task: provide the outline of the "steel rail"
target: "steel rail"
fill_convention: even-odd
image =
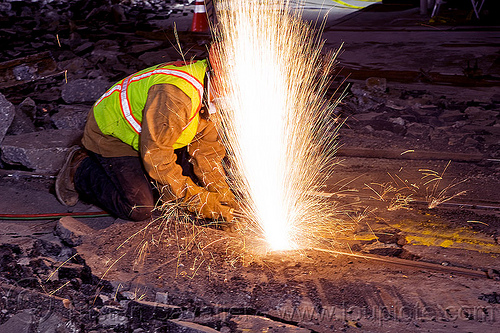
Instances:
[[[352,253],[340,251],[317,248],[312,248],[312,250],[328,253],[346,256],[375,261],[402,266],[423,269],[427,269],[444,273],[462,275],[479,278],[491,278],[488,273],[482,270],[475,270],[458,267],[448,266],[443,266],[438,264],[426,262],[415,261],[404,259],[391,257],[387,257],[374,255],[370,255],[358,253]]]

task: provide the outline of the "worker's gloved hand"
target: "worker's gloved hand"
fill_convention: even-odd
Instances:
[[[210,218],[214,219],[221,218],[228,222],[231,222],[233,218],[233,213],[234,209],[229,206],[222,203],[222,198],[220,194],[216,192],[210,192],[198,186],[188,177],[187,182],[188,187],[183,202],[186,203],[189,211],[200,215],[206,218]]]
[[[205,190],[194,197],[192,199],[188,204],[188,210],[194,213],[201,215],[206,218],[210,218],[214,219],[221,218],[228,222],[231,222],[233,218],[233,214],[234,209],[221,203],[220,198],[218,194],[214,192],[210,192]]]
[[[230,207],[236,210],[239,206],[235,196],[232,191],[231,191],[227,185],[223,186],[225,185],[218,186],[210,184],[207,187],[210,192],[215,192],[219,194],[221,203]]]

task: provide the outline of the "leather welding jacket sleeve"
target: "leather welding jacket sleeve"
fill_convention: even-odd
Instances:
[[[226,181],[225,172],[222,166],[222,161],[225,156],[226,151],[224,147],[220,142],[219,136],[215,126],[214,122],[200,119],[199,130],[196,136],[188,147],[188,151],[192,157],[192,163],[194,167],[194,172],[204,187],[210,191],[222,193],[229,189]]]
[[[176,164],[176,156],[173,146],[181,134],[183,129],[188,123],[191,112],[191,101],[189,97],[177,87],[167,84],[159,84],[153,86],[149,89],[147,101],[143,110],[142,129],[140,137],[140,152],[145,169],[149,176],[158,182],[161,187],[162,199],[166,201],[183,198],[185,195],[187,177],[182,175],[182,169],[180,165]]]
[[[146,170],[150,176],[163,186],[162,190],[163,200],[170,200],[184,198],[187,178],[182,175],[182,169],[176,162],[177,157],[174,152],[173,146],[187,124],[191,115],[191,101],[188,96],[175,86],[164,84],[152,86],[148,94],[148,98],[143,113],[142,129],[140,141],[142,159]],[[220,191],[219,188],[228,188],[221,162],[225,155],[225,149],[220,142],[217,131],[213,122],[200,117],[196,135],[188,147],[195,173],[206,189],[210,191]]]

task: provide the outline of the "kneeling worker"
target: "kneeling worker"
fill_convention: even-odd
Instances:
[[[213,119],[217,115],[211,100],[207,60],[187,62],[172,62],[151,67],[129,76],[114,85],[98,99],[88,117],[82,140],[85,149],[77,147],[72,148],[56,180],[56,193],[59,200],[67,206],[74,206],[78,201],[79,195],[86,201],[96,204],[110,213],[125,220],[141,221],[150,217],[155,204],[151,181],[157,183],[161,201],[165,202],[174,200],[184,203],[188,210],[207,218],[221,218],[228,222],[232,220],[233,209],[237,207],[237,202],[227,183],[221,162],[225,155],[225,150],[220,141]]]

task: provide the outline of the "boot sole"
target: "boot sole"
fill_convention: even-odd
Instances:
[[[65,206],[73,206],[77,204],[78,200],[78,193],[73,189],[68,188],[67,184],[65,184],[65,180],[69,178],[69,171],[71,162],[76,152],[81,148],[78,146],[72,146],[68,151],[65,162],[56,177],[55,190],[57,199]]]

